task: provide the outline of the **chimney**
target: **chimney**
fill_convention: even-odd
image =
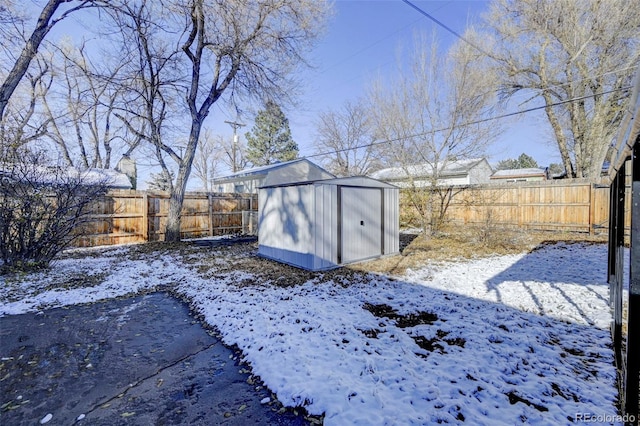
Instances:
[[[119,161],[115,168],[115,170],[126,175],[129,179],[132,185],[132,189],[137,190],[137,173],[136,162],[127,155],[125,153]]]

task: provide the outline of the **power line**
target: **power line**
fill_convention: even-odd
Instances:
[[[332,150],[305,156],[301,158],[311,158],[331,155],[335,153],[344,152],[365,148],[396,142],[403,140],[447,131],[454,127],[465,127],[506,118],[534,111],[562,105],[583,100],[617,92],[632,89],[632,85],[598,93],[587,95],[566,100],[547,105],[539,106],[500,115],[472,121],[455,126],[450,126],[438,129],[431,130],[401,137],[373,142],[353,147]]]
[[[341,64],[350,60],[393,36],[402,32],[420,22],[421,18],[413,21],[409,24],[402,27],[390,33],[368,45],[360,49],[355,52],[348,55],[337,62],[327,67],[323,68],[323,73]],[[450,0],[443,4],[432,11],[433,12],[437,11],[448,5],[452,1]],[[358,76],[353,79],[361,77]]]
[[[401,0],[406,4],[413,8],[415,10],[434,22],[452,34],[459,39],[465,42],[480,52],[489,57],[491,57],[491,55],[472,42],[468,40],[464,37],[431,15],[408,0]]]

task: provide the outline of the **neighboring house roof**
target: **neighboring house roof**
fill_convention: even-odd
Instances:
[[[245,181],[249,179],[261,179],[266,177],[269,173],[283,168],[294,167],[298,165],[305,165],[312,169],[316,169],[322,174],[324,178],[333,178],[335,176],[314,163],[304,158],[278,163],[246,169],[223,177],[217,178],[213,180],[213,184],[221,184]],[[296,177],[292,175],[292,181],[295,181]]]
[[[53,170],[47,167],[30,165],[21,170],[21,175],[23,179],[27,179],[34,182],[38,182],[42,184],[52,184],[70,182],[70,180],[78,180],[85,185],[91,185],[104,184],[108,187],[114,189],[131,189],[132,187],[130,180],[125,174],[109,169],[99,169],[95,168],[84,170],[80,170],[70,167],[59,170]],[[13,166],[5,163],[0,165],[0,174],[16,179],[12,172]]]
[[[423,177],[429,177],[433,175],[433,164],[424,163],[423,164],[411,165],[404,167],[395,167],[380,170],[371,174],[371,177],[377,179],[385,181],[402,180],[407,179],[410,175],[414,178]],[[451,161],[438,163],[437,167],[440,178],[448,178],[456,176],[466,176],[472,169],[484,161],[490,167],[485,158]]]
[[[509,179],[518,178],[541,177],[546,177],[546,173],[545,169],[537,168],[525,168],[521,169],[510,169],[498,170],[489,178],[494,179]]]
[[[130,179],[126,174],[110,169],[98,169],[94,168],[83,171],[79,171],[75,168],[74,170],[77,176],[81,176],[82,182],[88,185],[105,182],[109,188],[118,189],[131,189],[132,185]],[[69,172],[73,174],[73,171]]]

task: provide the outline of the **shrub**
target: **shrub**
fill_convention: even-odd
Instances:
[[[83,226],[90,218],[90,206],[93,201],[104,195],[107,189],[107,178],[89,181],[84,173],[58,167],[47,166],[44,155],[28,151],[16,153],[0,164],[0,257],[2,261],[0,272],[11,270],[25,270],[43,268],[48,266],[56,254],[71,244],[73,240],[82,234]]]

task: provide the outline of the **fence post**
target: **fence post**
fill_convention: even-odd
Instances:
[[[148,193],[144,190],[142,200],[143,198],[142,205],[142,235],[145,242],[149,242],[149,234],[148,230],[149,230],[148,222],[149,218],[148,211],[149,211],[148,204]]]
[[[595,234],[595,198],[596,200],[595,193],[595,187],[596,187],[595,183],[590,184],[589,207],[589,219],[588,217],[589,232],[590,236]]]
[[[518,229],[522,229],[524,221],[524,207],[522,201],[522,186],[518,186],[517,193],[518,216]]]
[[[208,194],[208,220],[209,236],[212,237],[213,235],[213,195],[210,191]]]

